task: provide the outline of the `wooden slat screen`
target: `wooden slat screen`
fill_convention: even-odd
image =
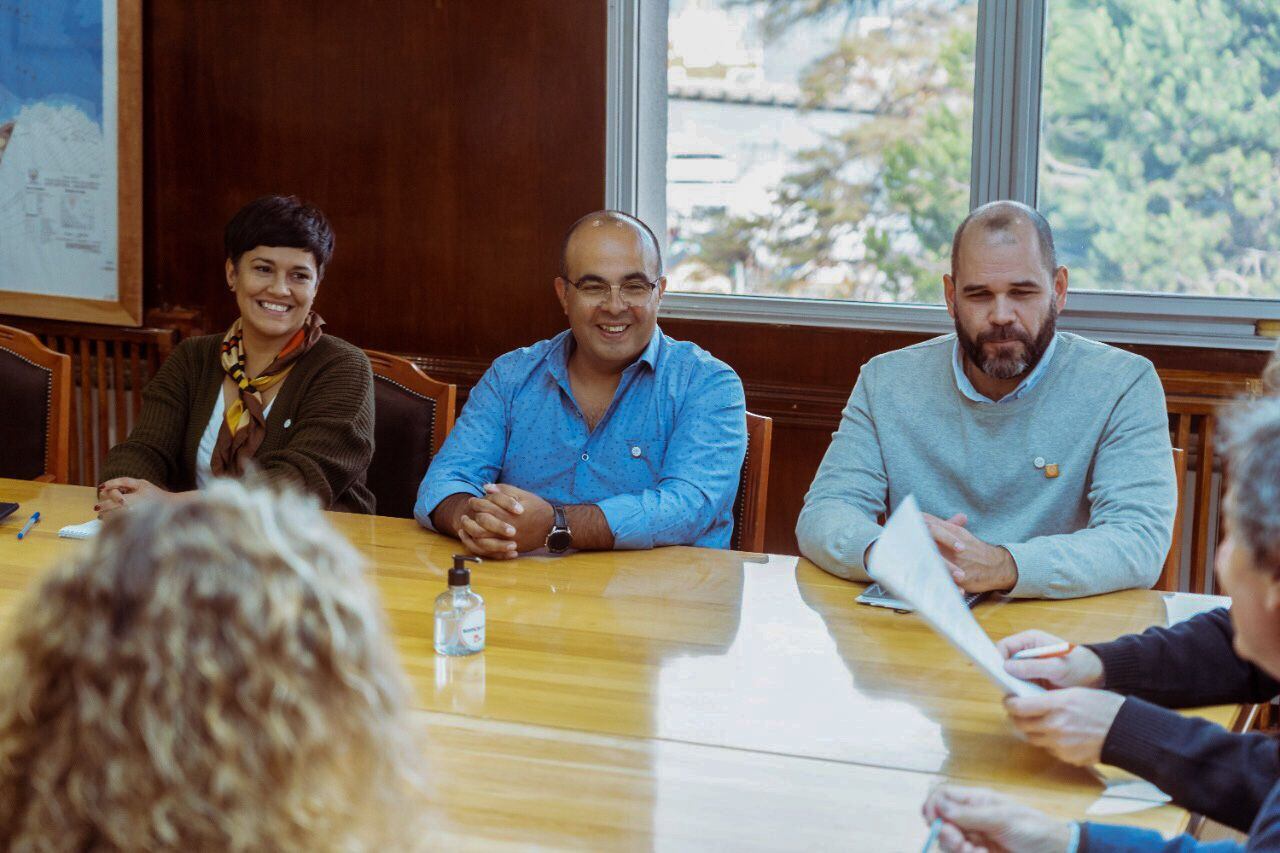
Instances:
[[[1178,589],[1194,592],[1211,591],[1214,552],[1221,535],[1220,501],[1226,490],[1227,476],[1224,463],[1217,451],[1218,414],[1221,407],[1235,400],[1255,397],[1261,393],[1261,380],[1236,374],[1221,374],[1184,370],[1158,370],[1165,390],[1173,446],[1183,448],[1188,453],[1188,482],[1184,497],[1189,536],[1185,539],[1184,578]]]

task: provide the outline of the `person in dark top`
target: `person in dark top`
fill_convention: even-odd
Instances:
[[[1166,841],[1154,832],[1127,827],[1059,821],[988,790],[948,787],[937,789],[924,805],[925,818],[943,820],[942,845],[945,850],[1073,851],[1197,851],[1280,850],[1280,746],[1264,734],[1233,734],[1207,721],[1183,717],[1167,708],[1266,701],[1280,693],[1280,399],[1267,399],[1238,410],[1227,422],[1227,456],[1233,476],[1224,507],[1227,534],[1217,552],[1216,571],[1220,585],[1232,598],[1232,608],[1210,611],[1171,628],[1154,628],[1107,643],[1078,647],[1063,658],[1017,661],[1009,659],[1017,651],[1063,641],[1051,635],[1031,630],[1006,639],[999,644],[1009,673],[1055,688],[1040,696],[1005,700],[1012,721],[1031,740],[1067,762],[1084,765],[1105,761],[1144,777],[1169,794],[1177,804],[1249,833],[1245,849],[1232,842],[1202,844],[1188,835]]]
[[[270,482],[287,483],[317,496],[323,508],[373,514],[376,505],[365,479],[373,451],[374,416],[373,379],[370,363],[362,350],[324,331],[324,320],[311,308],[334,246],[334,234],[323,212],[295,197],[266,196],[249,203],[230,220],[225,230],[225,279],[240,314],[225,333],[183,340],[144,389],[142,410],[129,437],[111,449],[105,462],[95,510],[104,515],[145,497],[158,498],[203,487],[214,477],[239,477],[252,467]]]

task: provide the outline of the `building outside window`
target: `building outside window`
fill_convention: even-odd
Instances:
[[[919,0],[860,15],[838,9],[811,18],[798,14],[807,3],[671,0],[669,11],[667,212],[672,288],[689,291],[783,295],[882,302],[939,302],[950,228],[968,209],[977,2],[973,0]]]

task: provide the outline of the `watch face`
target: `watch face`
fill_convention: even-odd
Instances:
[[[548,535],[546,543],[549,551],[556,553],[560,553],[569,549],[572,545],[572,536],[570,532],[566,530],[554,530]]]

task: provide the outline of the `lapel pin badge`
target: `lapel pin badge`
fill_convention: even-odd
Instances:
[[[1049,479],[1053,479],[1058,477],[1060,473],[1058,464],[1054,463],[1047,463],[1044,457],[1038,456],[1033,459],[1033,464],[1036,469],[1043,471],[1045,478]]]

